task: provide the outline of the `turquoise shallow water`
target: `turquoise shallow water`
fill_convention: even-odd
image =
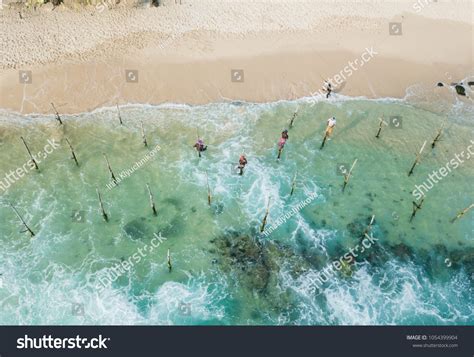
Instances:
[[[90,113],[62,116],[65,124],[60,127],[51,115],[22,116],[2,111],[0,123],[0,179],[29,160],[19,136],[24,136],[33,152],[39,152],[53,139],[61,145],[39,163],[40,171],[30,170],[1,194],[0,217],[0,324],[474,324],[474,244],[472,211],[454,223],[449,220],[472,203],[473,160],[467,159],[429,191],[422,208],[410,224],[414,185],[421,185],[433,170],[437,170],[467,148],[473,138],[472,102],[412,88],[404,100],[338,97],[312,105],[305,99],[262,104],[235,102],[200,106],[170,105],[128,105],[120,108],[125,125],[120,127],[115,108],[103,108]],[[322,270],[359,243],[372,214],[376,218],[371,232],[376,242],[316,290],[314,284]],[[280,161],[276,160],[276,142],[297,107],[299,112]],[[106,153],[116,176],[129,168],[134,172],[112,189],[107,188],[110,178],[102,153]],[[267,229],[287,214],[287,219],[266,237],[258,233],[268,200],[270,204]],[[338,122],[332,139],[320,150],[326,119],[334,114]],[[379,139],[374,138],[381,115],[388,120],[392,115],[401,119],[402,128],[385,127]],[[344,194],[339,166],[349,166],[357,158],[357,164]],[[37,235],[30,239],[7,202],[13,203]],[[408,177],[408,171],[424,139],[429,141],[414,175]],[[198,132],[209,146],[200,160],[192,148]],[[242,151],[250,161],[242,178],[237,175],[234,168]],[[102,221],[95,189],[99,187],[110,222]],[[158,215],[154,217],[149,206],[146,182],[154,194]],[[442,139],[433,150],[428,145],[445,122]],[[66,137],[74,147],[80,166],[71,161]],[[142,145],[140,119],[144,124],[149,147]],[[207,203],[206,171],[212,196],[211,207]],[[291,182],[297,170],[295,193],[290,197]],[[112,269],[122,266],[128,262],[128,267],[113,275]],[[167,251],[171,253],[172,271],[168,272]],[[155,156],[145,159],[156,146]],[[306,200],[303,209],[294,208]]]

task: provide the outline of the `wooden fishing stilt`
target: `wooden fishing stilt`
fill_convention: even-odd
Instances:
[[[344,175],[344,181],[342,189],[343,194],[344,192],[346,187],[349,182],[350,179],[352,175],[352,172],[358,160],[359,159],[355,159],[355,160],[352,165],[348,173]]]
[[[278,158],[278,161],[281,157],[281,154],[284,146],[280,146],[278,152],[277,160]]]
[[[120,111],[119,105],[117,103],[118,117],[121,127],[123,124]]]
[[[200,158],[202,157],[201,155],[201,151],[199,146],[197,147],[196,148],[196,149],[198,153],[198,157]],[[199,130],[197,129],[196,128],[197,136],[197,141],[198,139],[197,145],[199,142],[200,138],[199,134]]]
[[[325,135],[323,139],[322,143],[320,147],[320,149],[323,149],[327,140],[328,136],[328,132],[326,130]]]
[[[146,185],[149,195],[150,204],[154,215],[156,216],[157,215],[157,211],[155,205],[154,198],[148,183]]]
[[[208,196],[207,194],[208,198],[208,204],[210,207],[211,203],[211,192],[208,178],[208,174],[206,171],[206,178],[207,186]]]
[[[32,238],[33,236],[34,238],[35,234],[30,228],[22,217],[14,206],[10,203],[9,203],[11,207],[14,211],[24,226],[25,226],[27,232],[28,231],[30,234]]]
[[[438,131],[438,132],[431,145],[432,149],[434,149],[436,145],[437,142],[439,141],[442,134],[444,124]]]
[[[56,118],[60,124],[61,126],[63,123],[60,116],[53,103],[51,103],[51,105],[53,108],[55,112]]]
[[[107,221],[108,223],[108,216],[104,208],[104,206],[102,200],[101,195],[97,187],[96,190],[96,191],[98,198],[100,206],[100,208],[102,216],[106,223]]]
[[[270,204],[270,200],[269,198],[267,205],[267,207],[265,215],[262,221],[262,223],[260,227],[260,231],[261,233],[265,230],[266,222],[267,224],[267,219],[269,212]]]
[[[372,215],[369,225],[367,226],[364,232],[363,237],[367,237],[371,232],[373,223],[375,219],[375,215]]]
[[[173,271],[172,270],[171,257],[170,253],[170,249],[168,249],[167,252],[167,263],[169,272]]]
[[[22,140],[27,151],[34,165],[36,170],[39,170],[39,167],[32,154],[31,153],[31,152],[24,138],[22,136],[21,139]]]
[[[141,122],[141,129],[143,142],[145,147],[149,146],[148,145],[146,137],[144,128],[143,123],[141,120],[140,124]]]
[[[424,149],[427,142],[426,140],[425,140],[419,152],[417,153],[416,158],[408,174],[408,176],[411,176],[413,173],[416,166],[417,165],[419,164],[421,157],[421,155]]]
[[[118,182],[111,167],[107,157],[105,153],[103,153],[104,158],[105,158],[108,169],[111,176],[111,179],[114,181],[115,185],[118,185]]]
[[[68,139],[67,138],[65,139],[70,148],[72,154],[72,158],[75,162],[78,167],[79,165],[79,164],[73,148]]]
[[[383,120],[383,116],[382,118],[379,118],[379,127],[377,133],[375,137],[378,138],[379,138],[384,124],[387,125],[389,125]]]
[[[424,197],[420,200],[419,205],[417,202],[413,201],[412,200],[413,208],[412,214],[410,218],[410,223],[415,218],[417,211],[421,209],[425,198]]]
[[[298,108],[297,108],[294,113],[290,121],[289,128],[291,129],[293,126],[294,121],[296,118],[298,114]]]
[[[293,195],[296,183],[297,171],[296,171],[292,182],[290,194],[290,198]]]
[[[451,221],[451,223],[453,223],[465,215],[468,211],[474,207],[474,203],[472,203],[472,204],[464,209],[455,216]]]

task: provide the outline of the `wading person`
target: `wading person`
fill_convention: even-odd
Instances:
[[[238,167],[239,171],[239,175],[243,175],[243,170],[247,163],[248,162],[245,156],[245,155],[242,154],[239,159],[239,163]]]
[[[336,124],[336,118],[334,117],[332,117],[327,120],[327,125],[325,133],[325,135],[329,140],[329,138],[332,134],[333,131]]]
[[[198,139],[194,146],[193,146],[198,152],[199,157],[201,157],[201,152],[205,151],[207,148],[207,147],[204,143],[202,139]]]
[[[283,150],[284,146],[286,143],[286,139],[282,136],[279,141],[278,144],[278,155],[277,159],[280,159],[282,150]]]

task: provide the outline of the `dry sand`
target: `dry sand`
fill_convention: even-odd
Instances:
[[[307,96],[321,88],[324,78],[333,78],[369,48],[377,53],[363,65],[353,65],[352,75],[347,75],[338,92],[345,95],[375,97],[403,97],[408,87],[417,83],[434,87],[437,82],[454,82],[473,74],[473,30],[471,1],[446,1],[430,2],[425,0],[396,2],[368,1],[188,1],[179,6],[172,0],[157,8],[122,3],[107,9],[104,2],[84,9],[44,6],[36,10],[23,10],[21,19],[15,6],[4,5],[0,15],[2,19],[2,55],[0,63],[0,107],[24,113],[50,113],[50,102],[54,102],[61,112],[76,113],[119,103],[203,103],[228,100],[269,101]],[[402,33],[398,36],[389,34],[389,22],[402,23]],[[241,69],[244,73],[243,82],[231,82],[231,69]],[[126,70],[138,71],[138,82],[126,82]],[[23,76],[25,83],[21,83],[19,71],[28,71]]]

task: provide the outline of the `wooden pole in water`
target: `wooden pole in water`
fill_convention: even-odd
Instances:
[[[377,133],[375,137],[378,138],[380,137],[380,134],[382,130],[384,124],[387,125],[387,123],[383,120],[383,116],[382,118],[379,118],[379,127]]]
[[[207,184],[208,198],[208,204],[210,207],[211,203],[211,192],[208,178],[208,174],[206,171],[206,180]]]
[[[296,183],[297,171],[296,171],[293,179],[290,193],[290,198],[293,195]]]
[[[419,205],[417,202],[413,201],[412,200],[413,208],[412,214],[410,218],[410,222],[412,222],[412,221],[416,215],[417,211],[422,208],[422,204],[423,204],[425,198],[423,197],[420,201]]]
[[[75,162],[78,167],[79,165],[79,164],[73,148],[68,139],[67,138],[65,139],[69,146],[72,154],[72,158]]]
[[[201,153],[199,145],[198,147],[197,145],[196,149],[198,152],[198,157],[201,158]],[[197,129],[196,127],[197,137],[198,143],[200,139],[198,127]]]
[[[281,157],[281,154],[284,147],[285,146],[280,146],[278,152],[277,160],[278,158],[278,161]]]
[[[118,183],[113,171],[112,170],[112,169],[109,162],[107,157],[105,153],[103,153],[104,158],[105,158],[108,169],[112,179],[114,181],[115,185],[118,185]]]
[[[437,142],[439,141],[442,134],[444,124],[438,131],[438,132],[431,145],[432,149],[434,149],[436,145]]]
[[[98,198],[100,206],[101,213],[105,221],[108,222],[108,216],[106,212],[105,211],[101,196],[100,192],[99,191],[97,187],[96,190],[96,191]]]
[[[419,152],[417,153],[416,158],[408,174],[408,176],[411,176],[413,173],[416,166],[417,165],[418,165],[421,158],[421,154],[423,151],[427,142],[426,140],[425,140]]]
[[[35,234],[30,228],[19,213],[14,206],[10,203],[9,203],[11,207],[14,211],[18,217],[25,227],[28,232],[29,232],[32,238],[33,236],[34,238]]]
[[[269,198],[267,205],[267,207],[265,215],[262,221],[262,222],[260,229],[261,234],[264,230],[266,225],[267,219],[269,212],[270,203],[270,199]]]
[[[352,165],[348,173],[349,174],[344,175],[344,182],[342,190],[342,192],[344,192],[347,185],[348,184],[352,174],[352,172],[358,160],[359,159],[355,159],[355,160]]]
[[[365,237],[371,232],[372,226],[375,219],[375,215],[372,215],[371,220],[369,224],[366,228],[363,235]]]
[[[117,103],[118,116],[120,124],[120,125],[124,125],[123,124],[120,112],[119,106]]]
[[[170,249],[168,249],[167,252],[167,263],[169,272],[173,271],[172,270],[171,257],[170,253]]]
[[[320,149],[323,149],[325,144],[328,137],[328,133],[326,130],[325,135],[323,139],[322,143],[320,147]]]
[[[451,223],[453,223],[460,218],[465,215],[468,211],[474,207],[474,203],[472,203],[472,204],[464,209],[455,216],[451,221]]]
[[[39,167],[32,154],[31,153],[31,152],[24,138],[22,136],[21,139],[23,141],[24,145],[25,146],[28,153],[34,165],[36,170],[39,170]]]
[[[140,124],[141,122],[141,129],[143,142],[146,148],[148,145],[146,137],[144,128],[143,123],[141,120]]]
[[[154,215],[155,215],[156,217],[157,213],[154,201],[153,195],[150,188],[148,182],[146,185],[149,195],[150,204]]]
[[[56,116],[56,120],[58,120],[61,126],[63,123],[58,112],[55,107],[53,103],[51,103],[51,105],[53,108],[55,112]]]
[[[290,130],[293,127],[293,123],[298,113],[298,109],[300,108],[297,108],[294,113],[291,119],[289,126]]]

